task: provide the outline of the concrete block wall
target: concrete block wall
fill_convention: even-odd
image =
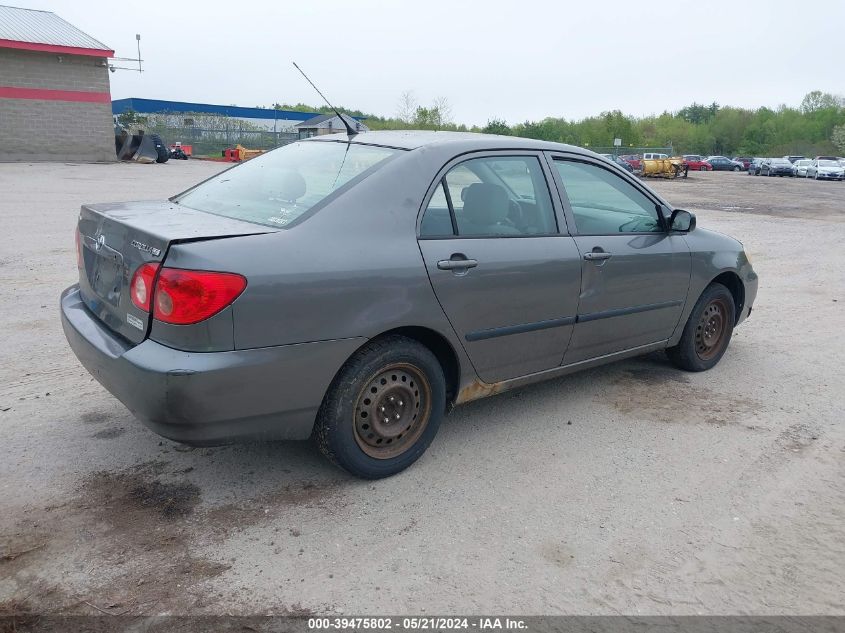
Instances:
[[[0,161],[38,161],[45,160],[68,161],[115,161],[114,137],[109,89],[109,73],[105,58],[37,52],[0,48],[0,88],[29,89],[30,94],[41,98],[6,98],[0,91]],[[80,92],[98,96],[99,101],[86,101],[89,96]]]

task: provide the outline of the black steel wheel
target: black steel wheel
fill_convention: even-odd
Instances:
[[[443,370],[436,356],[425,345],[404,336],[392,335],[368,343],[352,356],[337,374],[326,394],[316,420],[313,437],[320,451],[331,461],[357,476],[369,479],[387,477],[407,468],[423,454],[435,436],[446,410],[446,390]]]
[[[405,363],[396,363],[386,367],[366,381],[368,386],[360,393],[356,406],[355,423],[355,439],[361,449],[370,456],[379,459],[388,459],[402,454],[419,439],[430,419],[431,386],[427,378],[416,366]]]
[[[728,314],[729,307],[723,296],[712,299],[703,309],[695,329],[695,350],[697,357],[703,361],[709,361],[724,348],[724,341],[728,328],[728,319],[733,317]]]
[[[688,371],[704,371],[716,365],[724,354],[729,344],[736,318],[735,303],[731,292],[723,284],[711,283],[699,298],[689,316],[678,344],[666,350],[669,358],[677,366]]]

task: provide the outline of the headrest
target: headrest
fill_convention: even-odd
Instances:
[[[473,183],[464,190],[464,203],[463,214],[467,221],[476,225],[491,225],[502,221],[507,217],[509,210],[509,200],[506,190],[499,185],[486,183]]]

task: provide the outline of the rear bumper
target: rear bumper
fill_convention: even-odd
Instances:
[[[244,350],[200,353],[175,350],[148,339],[134,346],[105,328],[81,301],[78,286],[74,285],[63,292],[60,303],[63,329],[70,346],[84,367],[113,395],[147,426],[164,437],[191,444],[217,444],[245,438],[286,439],[305,439],[309,437],[324,394],[336,372],[365,339],[355,338]]]

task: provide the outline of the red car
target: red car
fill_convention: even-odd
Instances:
[[[742,163],[745,170],[749,170],[748,169],[753,159],[750,157],[735,157],[731,160]]]
[[[641,170],[642,166],[641,157],[637,155],[622,155],[618,157],[620,158],[628,163],[635,170]]]
[[[683,155],[683,159],[688,166],[690,171],[712,171],[713,169],[712,165],[701,157],[700,155]]]

